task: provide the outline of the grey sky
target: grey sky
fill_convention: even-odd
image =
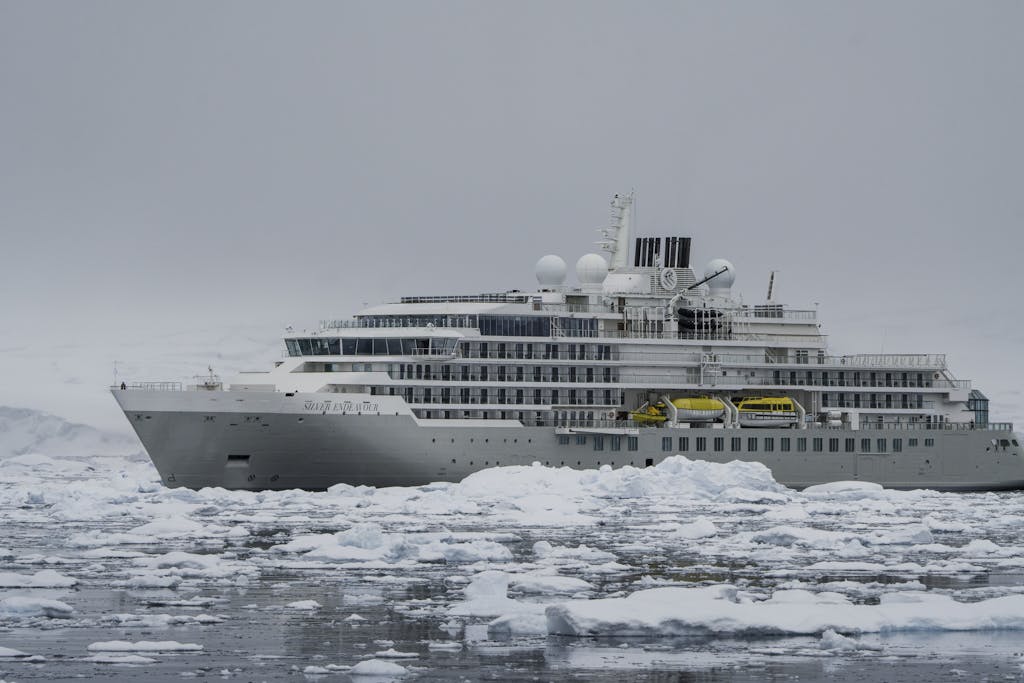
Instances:
[[[350,314],[362,304],[412,293],[459,293],[529,287],[536,258],[550,251],[573,263],[596,239],[611,193],[637,188],[641,233],[693,235],[697,266],[716,256],[730,258],[738,269],[737,287],[751,301],[764,296],[769,269],[780,269],[779,297],[798,305],[818,303],[838,351],[948,351],[959,375],[1015,387],[1020,380],[1021,221],[1024,216],[1024,4],[1017,2],[508,2],[268,3],[246,2],[0,2],[0,280],[5,344],[71,328],[116,336],[122,329],[259,322],[301,324]]]

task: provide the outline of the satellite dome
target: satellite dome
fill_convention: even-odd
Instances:
[[[535,274],[539,284],[543,287],[561,286],[565,281],[567,270],[567,264],[560,256],[548,254],[539,259],[535,266]]]
[[[724,259],[712,259],[706,266],[704,272],[704,277],[707,278],[720,271],[724,267],[727,271],[713,278],[707,283],[712,294],[717,294],[727,293],[732,286],[735,280],[735,268],[730,262]]]
[[[581,285],[599,285],[604,281],[608,273],[608,265],[604,258],[598,254],[593,253],[589,253],[584,255],[577,261],[576,268],[577,277]]]

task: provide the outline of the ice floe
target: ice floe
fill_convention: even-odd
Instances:
[[[830,630],[845,634],[886,631],[919,630],[961,631],[999,629],[1024,629],[1024,595],[1007,596],[971,603],[957,602],[951,596],[918,592],[882,593],[879,605],[855,604],[841,594],[800,590],[779,590],[766,600],[754,600],[730,584],[697,588],[657,588],[637,592],[623,598],[569,601],[546,608],[547,632],[554,635],[601,636],[801,634],[820,634]]]

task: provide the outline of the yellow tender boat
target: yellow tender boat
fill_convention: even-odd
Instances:
[[[798,420],[798,415],[793,400],[787,397],[750,397],[742,399],[736,403],[740,425],[746,427],[782,427],[795,426]]]

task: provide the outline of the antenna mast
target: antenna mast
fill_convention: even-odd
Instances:
[[[774,286],[777,271],[773,270],[770,274],[767,295],[767,303],[773,303]]]
[[[611,223],[609,227],[598,229],[603,238],[596,243],[602,248],[611,253],[609,272],[628,267],[629,242],[633,219],[633,206],[635,198],[635,191],[631,191],[628,195],[615,194],[611,203]]]

